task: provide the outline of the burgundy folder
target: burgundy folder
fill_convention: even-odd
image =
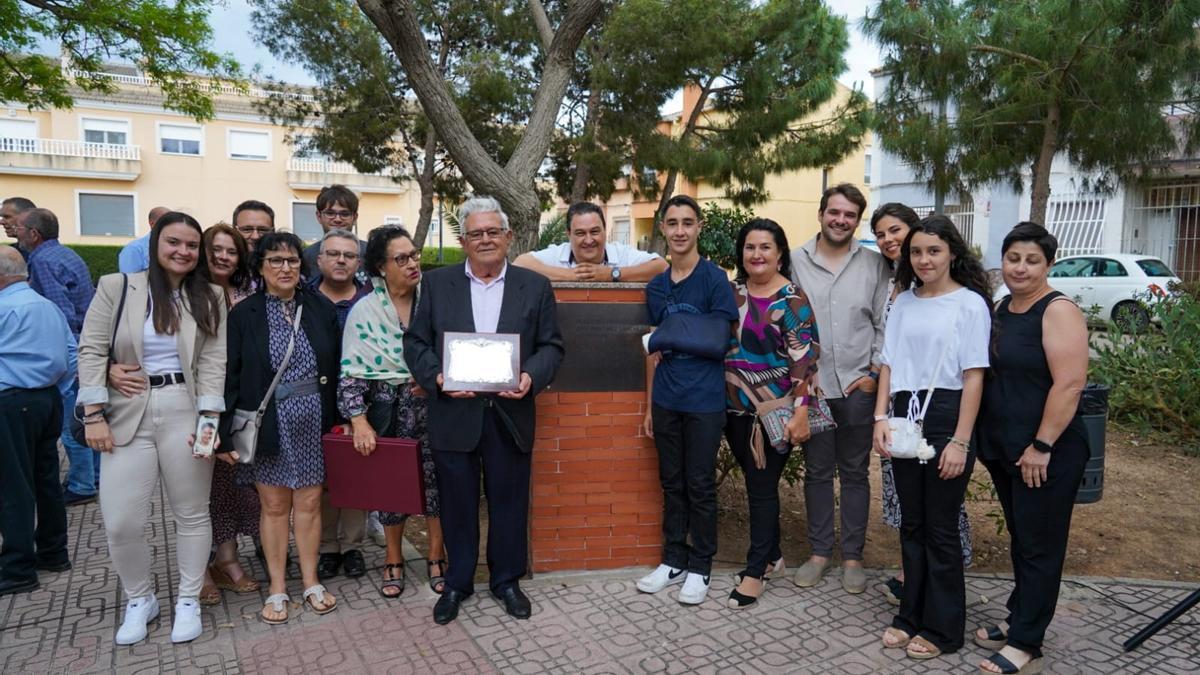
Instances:
[[[326,480],[330,503],[333,507],[384,511],[409,514],[423,514],[425,509],[424,485],[419,444],[416,440],[399,438],[376,438],[376,451],[365,457],[354,449],[353,436],[329,433],[322,437],[325,460]]]

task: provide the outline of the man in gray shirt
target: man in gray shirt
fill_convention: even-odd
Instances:
[[[792,253],[793,281],[801,287],[809,299],[815,315],[820,345],[818,372],[821,393],[829,405],[838,428],[815,435],[806,443],[805,491],[811,557],[798,571],[793,581],[803,588],[817,585],[832,558],[834,542],[834,508],[833,478],[836,467],[841,489],[842,585],[850,593],[863,593],[867,584],[862,561],[870,499],[868,478],[875,397],[890,272],[881,254],[861,246],[855,236],[867,201],[857,186],[841,183],[824,191],[819,205],[820,233]]]

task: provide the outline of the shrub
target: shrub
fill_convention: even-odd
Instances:
[[[66,245],[79,255],[87,266],[92,279],[93,284],[96,284],[99,278],[104,275],[118,272],[118,256],[122,246],[74,244]]]
[[[1132,336],[1122,335],[1110,325],[1106,340],[1093,345],[1098,357],[1092,361],[1092,379],[1110,386],[1110,418],[1130,423],[1143,430],[1157,430],[1180,442],[1193,453],[1200,453],[1200,382],[1200,300],[1186,293],[1176,296],[1145,304],[1147,311],[1159,321],[1159,326]]]
[[[544,249],[552,245],[565,243],[568,239],[565,214],[558,214],[549,222],[544,226],[539,236],[537,247],[538,250]]]
[[[737,234],[745,223],[754,218],[754,213],[738,208],[723,208],[712,201],[702,207],[704,224],[699,236],[699,253],[724,269],[731,271],[735,269],[737,252],[735,251]]]

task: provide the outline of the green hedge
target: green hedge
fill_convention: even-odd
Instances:
[[[118,272],[118,256],[122,246],[71,244],[66,246],[73,250],[83,259],[89,270],[94,285],[102,275]]]

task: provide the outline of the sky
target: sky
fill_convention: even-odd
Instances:
[[[264,74],[294,84],[310,84],[314,81],[300,66],[275,60],[267,49],[256,43],[253,37],[250,5],[244,0],[227,0],[214,6],[210,18],[214,31],[214,45],[217,51],[232,53],[247,71],[259,64]],[[839,79],[848,86],[859,85],[869,97],[873,98],[873,83],[869,72],[880,63],[879,52],[875,44],[863,36],[858,28],[858,23],[873,0],[824,0],[833,12],[847,18],[851,34],[850,47],[846,55],[848,69]]]

